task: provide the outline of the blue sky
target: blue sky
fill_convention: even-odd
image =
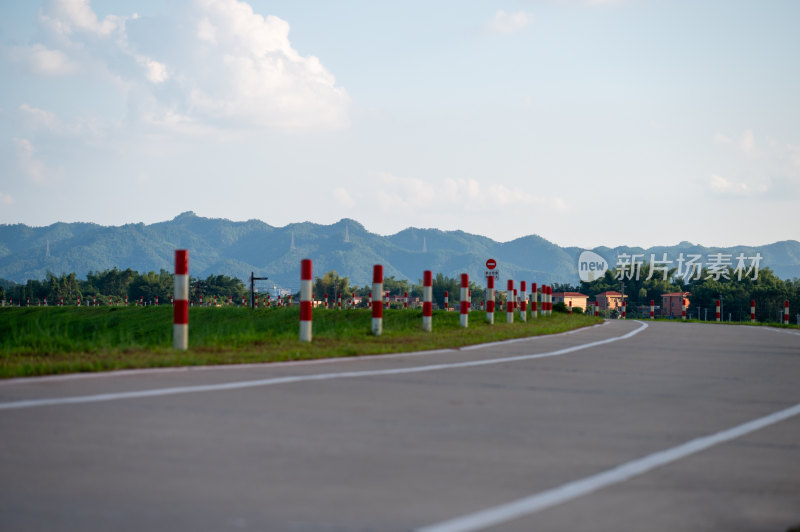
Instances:
[[[383,2],[187,0],[153,1],[49,0],[2,2],[0,14],[0,222],[45,225],[58,221],[88,221],[109,225],[163,221],[190,209],[203,216],[241,220],[256,218],[277,226],[304,221],[331,223],[348,216],[375,232],[388,235],[409,226],[464,230],[504,241],[535,233],[564,246],[667,245],[686,240],[705,245],[762,244],[799,237],[800,187],[800,1],[594,0]]]

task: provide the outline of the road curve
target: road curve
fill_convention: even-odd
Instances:
[[[800,333],[766,328],[661,322],[615,321],[574,333],[429,353],[307,363],[127,372],[101,375],[14,380],[0,383],[0,530],[293,530],[304,531],[399,530],[459,531],[474,530],[785,530],[800,520]]]

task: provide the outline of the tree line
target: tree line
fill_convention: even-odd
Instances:
[[[781,280],[768,268],[761,269],[755,279],[749,276],[738,279],[733,270],[712,275],[705,269],[690,279],[675,276],[675,270],[669,270],[665,280],[663,274],[650,275],[649,265],[644,264],[638,276],[622,279],[613,271],[607,271],[603,277],[591,282],[582,282],[577,285],[554,283],[554,292],[580,292],[592,298],[602,292],[624,290],[627,297],[629,316],[636,317],[637,307],[648,307],[652,299],[660,306],[662,294],[673,292],[689,292],[689,317],[697,317],[697,309],[714,311],[717,298],[723,301],[723,315],[737,321],[749,319],[751,299],[756,301],[756,317],[758,321],[775,321],[786,300],[790,301],[791,321],[800,310],[800,279]],[[173,295],[173,274],[165,270],[143,273],[115,268],[99,272],[89,272],[83,281],[74,273],[56,275],[49,272],[43,280],[29,280],[23,285],[0,279],[0,300],[37,305],[47,298],[48,304],[74,304],[79,300],[95,299],[106,305],[109,299],[153,302],[157,296],[164,303]],[[245,282],[238,278],[224,275],[210,275],[205,278],[190,278],[190,296],[193,301],[231,298],[236,302],[250,295]],[[372,286],[352,287],[348,276],[342,277],[334,270],[314,279],[314,297],[321,301],[326,295],[332,304],[340,294],[344,301],[358,295],[366,301]],[[460,280],[438,273],[432,280],[433,302],[442,309],[445,295],[448,291],[450,305],[459,300]],[[423,293],[422,279],[415,282],[391,276],[384,278],[384,291],[391,296],[401,297],[406,293],[412,298],[421,298]],[[485,299],[485,290],[472,280],[470,288],[473,301]],[[497,289],[497,296],[501,303],[505,297],[505,291]]]
[[[750,317],[750,301],[756,301],[756,321],[777,321],[786,301],[790,301],[790,321],[795,322],[795,314],[800,313],[800,279],[782,280],[769,268],[761,268],[757,274],[739,277],[732,268],[715,272],[703,269],[688,278],[675,275],[677,269],[669,269],[665,280],[662,272],[651,276],[648,264],[643,264],[638,276],[620,278],[616,271],[608,270],[603,277],[591,282],[582,282],[578,285],[554,284],[554,291],[575,291],[593,297],[602,292],[611,291],[621,292],[623,288],[628,302],[628,316],[636,316],[638,307],[649,308],[651,299],[660,307],[662,294],[678,292],[688,292],[689,306],[687,317],[698,318],[698,308],[702,320],[707,310],[713,320],[717,299],[721,299],[723,319],[727,320],[729,316],[734,321],[748,321]]]
[[[158,272],[139,273],[130,269],[120,270],[115,268],[99,272],[89,272],[84,280],[79,279],[75,273],[56,275],[49,272],[43,280],[29,280],[24,284],[18,284],[8,281],[0,281],[0,300],[11,301],[15,304],[24,303],[38,304],[47,299],[48,304],[56,304],[62,301],[66,304],[74,304],[79,300],[83,301],[96,299],[106,305],[111,297],[117,302],[127,298],[131,302],[143,300],[150,303],[157,298],[163,302],[168,301],[174,292],[173,274],[163,269]],[[197,300],[201,296],[208,298],[225,298],[232,297],[237,301],[248,294],[245,284],[241,279],[224,275],[211,275],[206,278],[190,278],[190,295]]]

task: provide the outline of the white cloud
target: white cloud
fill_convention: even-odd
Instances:
[[[43,163],[35,157],[35,152],[33,144],[28,139],[14,138],[12,141],[15,147],[17,161],[20,171],[24,174],[26,178],[38,184],[43,182],[44,178],[45,167]]]
[[[786,148],[788,153],[791,164],[796,170],[800,170],[800,145],[787,145]]]
[[[725,134],[717,132],[714,136],[714,139],[715,143],[723,145],[729,144],[733,142],[733,140]]]
[[[144,67],[146,72],[145,76],[151,83],[158,84],[168,80],[167,66],[162,63],[144,56],[137,56],[137,62]]]
[[[292,47],[288,37],[290,28],[289,23],[275,16],[263,16],[254,12],[249,4],[235,0],[197,0],[196,5],[200,17],[195,35],[199,42],[195,50],[200,56],[194,64],[203,64],[203,69],[181,71],[181,75],[186,81],[189,102],[194,111],[214,120],[231,121],[260,126],[297,127],[342,127],[348,124],[349,97],[343,89],[336,86],[334,77],[315,56],[303,57]]]
[[[63,76],[76,73],[79,69],[78,64],[73,61],[62,51],[48,48],[41,44],[35,44],[31,46],[13,48],[10,52],[10,58],[15,62],[23,64],[34,74],[48,76]]]
[[[333,197],[336,202],[342,207],[347,209],[355,207],[357,203],[347,190],[341,187],[339,187],[333,190]]]
[[[349,125],[350,97],[316,56],[301,56],[292,46],[289,39],[289,23],[275,16],[257,14],[247,2],[236,0],[191,0],[171,14],[167,24],[161,24],[141,42],[143,31],[129,33],[127,25],[140,20],[137,15],[110,15],[98,17],[88,0],[47,0],[38,16],[47,42],[57,42],[60,49],[48,49],[42,44],[16,49],[15,55],[39,74],[62,75],[82,70],[100,74],[130,102],[131,119],[150,125],[175,124],[175,117],[185,117],[182,121],[222,129],[245,127],[308,128],[340,128]],[[163,52],[168,61],[158,56],[154,43],[171,43]],[[172,28],[169,34],[159,34],[159,28]],[[154,85],[167,87],[155,92]],[[164,119],[154,119],[154,115],[164,115]]]
[[[752,130],[746,130],[740,138],[738,144],[740,149],[745,155],[749,157],[753,157],[758,156],[759,152],[756,146],[755,138],[754,134]]]
[[[524,12],[508,13],[503,10],[499,10],[495,14],[488,25],[489,30],[493,32],[509,34],[514,33],[523,29],[530,24],[531,20],[530,16]]]
[[[460,179],[446,178],[438,183],[432,183],[416,178],[400,178],[387,173],[380,173],[378,177],[377,195],[382,209],[399,208],[414,211],[433,207],[452,210],[465,210],[477,211],[487,209],[496,209],[508,207],[535,207],[551,212],[561,212],[566,210],[567,205],[561,198],[538,196],[527,192],[517,187],[509,187],[501,183],[483,184],[474,179]]]
[[[44,128],[50,130],[56,130],[60,128],[60,125],[54,113],[49,111],[33,107],[24,103],[19,106],[19,110],[24,122],[29,128],[34,129]]]
[[[91,8],[89,0],[48,0],[40,11],[39,16],[42,24],[61,36],[69,36],[77,32],[83,32],[103,37],[107,37],[116,31],[124,29],[125,18],[114,15],[108,15],[101,22]]]
[[[0,204],[10,205],[10,204],[14,203],[14,199],[11,195],[0,192]]]
[[[710,189],[718,194],[736,196],[751,196],[763,193],[769,189],[769,184],[763,181],[754,183],[749,183],[742,181],[735,181],[728,179],[716,174],[712,174],[708,184]]]

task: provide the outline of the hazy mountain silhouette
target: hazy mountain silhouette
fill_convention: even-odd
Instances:
[[[74,272],[83,277],[88,272],[115,268],[141,271],[173,270],[174,249],[190,249],[190,275],[202,277],[218,273],[246,279],[253,271],[280,286],[295,288],[299,285],[299,265],[302,258],[313,258],[315,276],[333,269],[359,287],[371,282],[372,264],[384,264],[384,275],[417,282],[426,268],[453,277],[465,272],[473,279],[483,278],[487,258],[495,258],[502,278],[541,283],[567,282],[577,285],[577,258],[583,249],[574,247],[563,248],[533,234],[504,243],[460,231],[410,228],[386,237],[372,233],[356,220],[344,219],[330,226],[304,222],[276,228],[256,219],[243,222],[200,217],[188,211],[168,221],[147,225],[141,223],[110,227],[87,223],[58,223],[45,227],[31,227],[21,224],[0,226],[0,278],[21,282],[31,279],[43,279],[48,271],[58,274]],[[709,248],[685,242],[672,246],[658,246],[647,249],[630,247],[598,247],[593,249],[613,266],[619,253],[655,254],[658,260],[664,252],[672,261],[682,252],[700,254],[723,253],[752,255],[757,251],[763,256],[761,267],[771,267],[780,278],[800,277],[800,241],[785,241],[756,247]]]

